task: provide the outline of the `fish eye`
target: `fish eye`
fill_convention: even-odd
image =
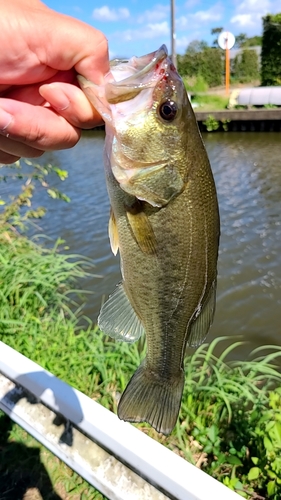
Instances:
[[[159,113],[162,119],[166,121],[172,121],[176,116],[178,108],[176,103],[173,101],[168,100],[168,101],[163,102],[159,107]]]

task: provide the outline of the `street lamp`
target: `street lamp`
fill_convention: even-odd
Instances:
[[[229,54],[230,49],[234,46],[235,42],[235,38],[233,34],[227,31],[221,33],[218,38],[218,44],[224,51],[225,49],[225,91],[227,96],[229,95],[229,91],[230,71],[230,52]]]
[[[176,41],[175,22],[175,1],[173,0],[171,0],[171,49],[172,61],[175,67],[176,69],[177,67],[176,48]]]

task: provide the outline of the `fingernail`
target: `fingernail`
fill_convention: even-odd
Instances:
[[[55,84],[47,84],[49,85],[44,85],[44,90],[41,95],[50,103],[52,107],[58,111],[62,111],[68,108],[70,104],[70,102],[68,98],[62,90]]]
[[[4,133],[7,128],[10,124],[13,118],[11,114],[8,113],[4,110],[0,108],[0,133]]]

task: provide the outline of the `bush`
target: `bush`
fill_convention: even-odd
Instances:
[[[209,88],[207,83],[203,77],[200,73],[197,77],[193,77],[187,78],[189,77],[183,77],[183,80],[187,91],[198,92],[206,92]]]
[[[201,76],[210,88],[211,87],[221,85],[222,81],[222,75],[223,71],[222,64],[222,50],[215,48],[211,48],[202,42],[193,43],[187,49],[186,53],[182,56],[178,56],[177,60],[178,62],[178,70],[180,75],[184,77],[197,77]]]
[[[225,358],[240,342],[234,343],[217,359],[212,353],[217,343],[224,339],[218,339],[208,346],[200,346],[186,365],[187,375],[178,431],[183,435],[185,431],[194,447],[198,446],[195,464],[199,462],[204,470],[247,499],[261,498],[279,500],[281,495],[281,391],[280,387],[281,375],[274,365],[281,355],[281,347],[268,346],[273,352],[263,358],[257,357],[252,361],[237,361],[225,364]],[[256,349],[256,357],[261,349]]]
[[[263,18],[263,31],[262,42],[261,65],[261,84],[265,86],[277,85],[281,85],[281,13],[274,15],[268,15]]]
[[[222,53],[221,49],[213,48],[208,48],[202,52],[201,56],[200,71],[203,77],[207,83],[210,87],[220,86],[222,83],[223,66],[222,61]]]
[[[260,74],[259,73],[259,65],[258,56],[255,50],[245,49],[240,53],[235,56],[232,68],[234,77],[236,81],[243,82],[243,83],[248,82],[259,79]]]
[[[70,201],[69,197],[50,185],[49,178],[53,173],[63,181],[67,178],[68,172],[50,164],[43,165],[26,159],[21,161],[20,160],[11,165],[0,165],[2,175],[0,175],[0,183],[8,183],[12,184],[11,191],[14,196],[5,198],[0,195],[0,228],[13,226],[18,228],[23,229],[27,220],[34,218],[39,218],[43,217],[46,211],[45,207],[38,207],[34,211],[32,208],[32,199],[35,189],[41,189],[47,192],[48,196],[52,199],[60,199],[67,202]]]

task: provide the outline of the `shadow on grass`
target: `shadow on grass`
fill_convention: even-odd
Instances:
[[[42,500],[62,500],[60,496],[55,492],[48,472],[40,456],[40,448],[34,445],[34,440],[24,430],[19,427],[4,413],[0,412],[0,500],[38,500],[40,492]],[[36,405],[47,388],[51,391],[56,405],[60,411],[53,421],[53,424],[59,426],[63,424],[64,429],[58,441],[71,447],[73,443],[73,437],[72,426],[69,421],[62,416],[72,410],[72,422],[79,423],[83,418],[83,413],[78,399],[72,387],[46,372],[42,371],[36,371],[21,375],[15,379],[16,385],[1,399],[11,412],[21,399],[26,399],[29,404]],[[54,455],[51,469],[56,468],[56,459]],[[32,388],[32,393],[25,389],[26,385]],[[36,489],[33,496],[31,489]]]
[[[8,416],[1,412],[0,415],[0,500],[20,500],[24,499],[27,492],[31,488],[36,488],[40,494],[43,500],[62,500],[60,496],[55,492],[48,473],[40,457],[40,447],[27,446],[22,442],[12,441],[10,434],[15,424]]]

